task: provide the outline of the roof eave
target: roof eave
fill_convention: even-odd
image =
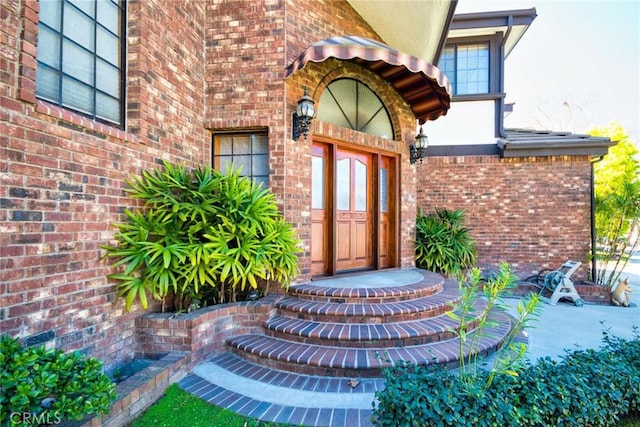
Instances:
[[[508,56],[515,46],[523,36],[537,16],[537,12],[535,8],[525,9],[457,14],[453,18],[448,35],[450,39],[501,32],[505,34],[505,58]]]
[[[516,130],[507,130],[507,137],[498,139],[497,143],[501,156],[506,158],[521,157],[562,156],[602,156],[607,154],[610,147],[616,145],[618,141],[612,141],[606,137],[596,137],[588,135],[555,132]]]
[[[382,39],[384,43],[398,50],[435,64],[446,40],[458,0],[426,0],[401,2],[395,1],[347,0],[356,11]]]

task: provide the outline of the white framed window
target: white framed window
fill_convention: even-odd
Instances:
[[[78,112],[100,121],[122,126],[124,115],[123,109],[124,33],[124,2],[117,0],[41,0],[39,17],[36,82],[36,97]]]

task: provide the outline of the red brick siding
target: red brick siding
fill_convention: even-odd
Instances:
[[[109,243],[114,230],[110,224],[119,220],[123,209],[136,204],[124,194],[125,180],[145,169],[155,167],[162,158],[194,166],[208,160],[209,135],[204,128],[202,82],[204,58],[204,3],[198,2],[130,1],[128,7],[127,120],[125,130],[102,124],[35,98],[35,87],[38,5],[34,0],[1,4],[2,29],[0,134],[2,143],[0,150],[0,271],[0,332],[22,337],[31,337],[33,342],[46,341],[66,350],[81,350],[101,358],[110,366],[134,357],[134,318],[142,311],[138,306],[130,313],[125,313],[122,300],[117,301],[114,285],[105,278],[111,271],[100,258],[103,252],[98,245]]]
[[[477,244],[479,266],[485,268],[496,267],[502,260],[510,263],[522,278],[546,268],[555,269],[567,260],[580,260],[583,264],[573,277],[577,279],[587,279],[589,270],[590,234],[590,163],[588,157],[550,157],[501,159],[497,156],[469,156],[465,157],[428,157],[418,168],[420,184],[417,189],[418,205],[427,212],[433,212],[434,208],[465,209],[467,224]]]
[[[117,301],[114,286],[105,279],[110,270],[101,258],[100,244],[108,243],[123,209],[136,204],[123,193],[128,178],[167,159],[193,165],[210,163],[211,138],[208,130],[267,127],[270,139],[270,181],[287,217],[308,237],[308,195],[309,165],[308,148],[289,139],[290,113],[299,96],[300,86],[289,92],[282,77],[287,63],[313,41],[339,34],[357,34],[378,38],[346,2],[236,1],[213,2],[127,1],[127,75],[126,120],[124,130],[98,123],[65,109],[35,99],[38,5],[36,1],[2,3],[1,109],[2,151],[0,166],[2,177],[0,216],[2,227],[0,262],[2,269],[0,324],[2,331],[22,337],[55,337],[55,345],[65,349],[81,349],[104,359],[109,366],[132,356],[133,320],[141,308],[125,314],[121,301]],[[405,127],[408,117],[399,119]]]

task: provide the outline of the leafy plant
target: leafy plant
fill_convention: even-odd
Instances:
[[[451,330],[459,337],[459,364],[461,381],[466,384],[468,389],[483,392],[489,387],[497,374],[505,374],[517,376],[524,366],[526,347],[526,343],[516,342],[517,335],[525,329],[530,328],[530,322],[539,315],[539,295],[533,292],[519,301],[517,307],[517,315],[511,329],[497,350],[493,364],[487,375],[479,375],[480,347],[485,328],[497,326],[496,322],[490,315],[496,310],[506,312],[506,307],[503,302],[503,297],[505,292],[516,287],[517,278],[508,263],[502,263],[496,274],[484,281],[481,277],[480,270],[476,268],[472,269],[467,275],[466,280],[460,280],[459,287],[461,298],[459,302],[455,304],[452,311],[447,311],[446,315],[458,322],[458,327]],[[484,297],[485,303],[482,310],[477,314],[477,300],[480,294]],[[465,357],[465,348],[467,352]]]
[[[507,426],[517,427],[550,425],[579,426],[616,426],[621,418],[630,415],[637,418],[640,399],[640,336],[636,328],[633,340],[614,338],[603,332],[603,347],[598,350],[578,350],[568,353],[558,362],[549,358],[539,359],[535,365],[528,364],[515,376],[504,373],[497,373],[488,388],[481,390],[486,380],[478,381],[470,386],[461,375],[441,368],[417,366],[402,362],[384,370],[385,388],[377,393],[373,413],[374,424],[381,426]],[[487,378],[492,373],[480,370],[476,375]]]
[[[597,136],[607,136],[618,143],[609,149],[609,153],[601,161],[594,164],[595,218],[596,233],[599,247],[597,259],[597,272],[596,279],[597,283],[611,288],[617,281],[628,262],[628,258],[625,253],[632,253],[640,246],[640,163],[637,159],[638,150],[629,139],[625,131],[618,125],[613,124],[608,128],[591,130],[590,134]]]
[[[0,383],[2,391],[0,395],[0,425],[32,424],[33,420],[56,422],[66,419],[80,420],[86,415],[109,412],[111,404],[116,398],[115,385],[102,371],[102,363],[94,358],[85,358],[77,352],[67,354],[60,350],[31,347],[23,349],[18,340],[5,335],[0,338]],[[12,413],[21,416],[9,418]]]
[[[435,213],[427,215],[420,211],[417,216],[416,227],[416,237],[414,244],[416,255],[416,265],[420,268],[453,276],[459,276],[466,269],[474,265],[476,260],[475,242],[470,235],[469,230],[464,225],[464,210],[458,210],[451,211],[445,209],[441,210],[436,209]]]
[[[235,301],[236,291],[250,287],[257,290],[260,280],[279,282],[285,288],[298,271],[299,240],[295,238],[293,228],[285,222],[277,207],[274,194],[240,175],[238,169],[230,168],[225,175],[208,167],[189,172],[186,167],[165,162],[163,170],[157,169],[148,171],[128,182],[131,197],[144,201],[143,209],[125,212],[125,221],[116,225],[119,231],[115,234],[116,246],[101,246],[107,251],[106,256],[114,258],[113,267],[121,267],[121,271],[108,276],[118,281],[119,296],[126,296],[126,307],[129,311],[136,298],[146,309],[149,296],[164,301],[167,295],[173,294],[179,310],[188,308],[191,298],[224,303],[228,292]],[[217,297],[211,294],[207,289],[215,289]]]

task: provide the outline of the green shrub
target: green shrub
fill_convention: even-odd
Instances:
[[[640,402],[640,336],[636,328],[633,340],[611,337],[605,331],[603,339],[604,345],[598,350],[576,350],[568,353],[557,362],[549,358],[539,359],[535,365],[528,365],[516,375],[497,374],[488,388],[482,389],[483,381],[474,382],[476,389],[460,377],[464,375],[439,368],[416,366],[401,363],[384,371],[385,389],[376,393],[378,404],[374,409],[374,422],[381,426],[457,426],[462,425],[485,426],[614,426],[622,416],[638,413]],[[481,372],[476,375],[489,376],[490,372]]]
[[[192,298],[211,303],[225,301],[228,292],[235,301],[236,293],[250,287],[257,290],[260,280],[279,282],[285,288],[298,272],[299,241],[294,236],[294,229],[285,222],[277,207],[275,196],[232,169],[223,174],[210,168],[200,168],[190,172],[183,166],[164,163],[164,170],[145,171],[128,183],[131,197],[144,201],[143,210],[126,211],[125,222],[117,224],[116,246],[103,246],[108,256],[114,258],[113,267],[123,266],[123,270],[108,277],[118,281],[119,296],[126,296],[126,307],[128,311],[137,298],[146,309],[149,296],[164,301],[167,295],[172,294],[179,310],[187,308]]]
[[[102,371],[102,362],[93,358],[85,358],[79,353],[65,353],[59,350],[36,347],[23,348],[16,339],[3,335],[0,339],[0,383],[1,387],[0,400],[0,425],[28,425],[48,422],[57,423],[62,420],[78,420],[87,415],[109,412],[111,404],[115,399],[115,385]]]
[[[416,227],[416,238],[414,242],[416,257],[416,265],[420,268],[453,276],[457,276],[475,264],[476,258],[475,242],[469,234],[469,229],[464,227],[464,210],[440,210],[436,209],[435,213],[427,215],[420,211],[417,216]]]
[[[496,350],[495,360],[488,375],[477,375],[481,361],[480,350],[482,338],[487,335],[486,328],[498,326],[492,314],[496,311],[507,312],[503,299],[505,292],[516,287],[517,278],[509,265],[503,261],[496,274],[484,281],[481,277],[480,270],[476,268],[471,269],[465,278],[459,281],[460,299],[446,315],[457,322],[458,327],[451,330],[459,337],[458,354],[460,371],[465,374],[461,376],[462,381],[479,390],[483,390],[490,386],[495,376],[500,373],[514,375],[522,368],[525,360],[526,344],[516,340],[519,334],[530,327],[530,322],[539,316],[539,296],[535,293],[531,293],[520,300],[517,305],[517,314],[514,319],[510,331]],[[484,298],[485,302],[479,312],[477,300],[481,294]]]

